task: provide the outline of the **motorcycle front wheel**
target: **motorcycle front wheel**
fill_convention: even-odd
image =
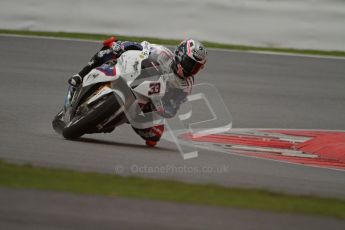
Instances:
[[[83,112],[81,115],[74,117],[68,125],[63,128],[62,133],[63,137],[67,139],[76,139],[80,137],[89,131],[94,129],[97,125],[101,123],[117,111],[121,107],[116,98],[113,94],[105,96],[102,100],[100,100],[88,107],[87,111]]]

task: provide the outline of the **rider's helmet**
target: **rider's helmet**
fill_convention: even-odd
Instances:
[[[204,66],[206,62],[207,58],[207,53],[206,49],[202,43],[198,41],[190,39],[188,39],[181,42],[176,48],[174,52],[175,55],[173,65],[174,72],[181,78],[186,78],[194,75],[198,73]]]

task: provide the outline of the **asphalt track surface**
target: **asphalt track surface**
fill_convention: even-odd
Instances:
[[[66,82],[69,77],[87,63],[89,57],[99,48],[99,44],[90,42],[0,36],[0,72],[1,76],[0,95],[1,108],[0,119],[0,158],[12,161],[52,167],[61,167],[84,171],[92,171],[178,180],[196,183],[214,183],[229,186],[235,186],[261,188],[298,194],[345,198],[345,172],[335,170],[298,165],[226,154],[200,149],[198,159],[183,160],[172,144],[164,141],[156,148],[147,148],[142,140],[126,125],[118,128],[111,134],[87,135],[79,141],[68,141],[57,135],[51,127],[51,120],[62,105],[66,91]],[[197,78],[197,82],[208,82],[216,85],[233,116],[233,126],[237,128],[328,129],[345,130],[345,59],[318,58],[210,50],[207,67]],[[166,168],[168,172],[152,172],[146,169],[156,166]],[[181,168],[194,170],[180,170]]]
[[[328,218],[321,218],[303,215],[282,214],[256,211],[225,208],[219,208],[196,205],[179,204],[167,202],[151,201],[136,199],[99,197],[39,191],[4,189],[0,188],[0,228],[8,230],[18,229],[37,230],[66,229],[179,229],[239,229],[244,230],[255,229],[313,229],[315,230],[328,229],[331,225],[332,229],[343,229],[345,221]],[[274,226],[280,226],[276,228]]]

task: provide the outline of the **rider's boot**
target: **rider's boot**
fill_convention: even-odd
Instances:
[[[72,99],[77,88],[81,85],[82,81],[82,77],[78,74],[75,75],[69,78],[68,83],[71,87],[70,88],[70,99]]]
[[[79,74],[75,74],[75,75],[70,78],[69,77],[68,84],[70,85],[74,88],[77,88],[82,82],[82,78]]]
[[[154,147],[158,142],[163,134],[164,130],[164,125],[157,125],[155,126],[150,128],[142,129],[137,129],[133,127],[132,127],[136,133],[140,135],[146,142],[146,145],[152,147]]]
[[[147,146],[152,147],[156,146],[157,142],[157,141],[150,140],[146,140],[146,144]]]

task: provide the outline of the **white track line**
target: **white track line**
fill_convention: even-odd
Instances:
[[[208,48],[208,50],[221,51],[221,52],[238,53],[248,53],[252,54],[269,55],[285,56],[296,57],[316,58],[319,59],[330,59],[345,60],[345,57],[330,56],[316,55],[301,54],[287,53],[280,52],[264,51],[254,51],[249,50],[247,51],[235,50],[219,48]],[[0,34],[0,37],[18,37],[23,38],[44,39],[56,40],[71,41],[84,42],[97,43],[101,43],[101,41],[84,39],[72,38],[68,38],[52,37],[46,36],[26,35],[5,34]]]
[[[103,41],[91,40],[87,39],[71,38],[56,37],[44,36],[29,35],[25,35],[7,34],[0,34],[0,37],[13,37],[24,38],[41,39],[54,40],[71,41],[83,42],[96,43],[100,43]]]

